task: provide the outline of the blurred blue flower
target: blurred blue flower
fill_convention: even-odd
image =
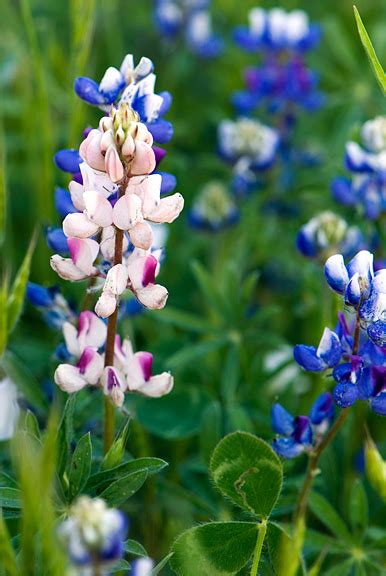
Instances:
[[[239,217],[239,211],[223,184],[217,181],[207,183],[196,198],[190,211],[188,217],[189,224],[194,228],[216,232],[232,225],[238,221]]]
[[[59,287],[54,286],[48,288],[42,285],[31,282],[28,282],[26,294],[29,301],[34,306],[40,311],[45,321],[50,328],[57,329],[61,329],[64,323],[73,320],[75,316],[68,303],[62,295]]]
[[[154,567],[154,562],[151,558],[147,557],[142,557],[132,562],[131,567],[130,576],[151,576],[152,570]]]
[[[60,170],[74,174],[79,172],[79,166],[82,162],[82,158],[80,157],[78,149],[62,149],[57,152],[54,157],[54,160],[57,166]]]

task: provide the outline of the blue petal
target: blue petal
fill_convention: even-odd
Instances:
[[[378,414],[384,416],[386,416],[386,392],[383,392],[371,400],[370,403],[372,410]]]
[[[333,404],[333,399],[332,395],[328,392],[321,394],[315,401],[312,406],[310,412],[310,419],[313,425],[318,425],[327,418],[331,419],[334,413]]]
[[[367,330],[367,334],[373,343],[382,348],[386,347],[386,322],[381,320],[377,320],[370,325]]]
[[[162,175],[160,176],[162,177],[161,186],[161,190],[160,188],[161,195],[168,194],[173,191],[177,183],[177,181],[176,177],[172,174],[165,172],[159,171],[155,173]]]
[[[355,205],[357,200],[354,191],[353,191],[351,182],[348,178],[344,177],[336,177],[331,184],[331,188],[334,199],[341,204],[350,206]]]
[[[305,449],[304,445],[297,443],[291,438],[278,438],[273,440],[272,446],[276,453],[281,456],[288,459],[294,458],[300,455]]]
[[[290,436],[294,431],[294,417],[285,409],[278,403],[276,403],[272,406],[271,413],[272,427],[275,432],[286,436]]]
[[[325,370],[327,367],[325,363],[321,358],[317,356],[317,349],[312,346],[300,345],[296,345],[294,349],[294,357],[296,361],[304,370],[308,371],[312,371],[319,372]]]
[[[296,244],[298,249],[303,255],[307,257],[312,258],[316,257],[318,252],[316,243],[314,235],[309,233],[309,231],[306,227],[302,227],[297,236],[296,240]]]
[[[154,139],[157,143],[164,144],[170,141],[173,136],[173,126],[170,122],[160,119],[153,122],[148,123],[147,127],[149,131],[152,135]]]
[[[63,254],[68,254],[69,250],[68,246],[67,239],[62,229],[63,228],[48,228],[46,232],[46,237],[48,246],[54,251]]]
[[[32,282],[28,282],[27,287],[26,294],[28,299],[34,306],[46,308],[46,307],[50,307],[53,305],[54,301],[52,293],[49,289],[41,285]]]
[[[335,387],[333,392],[335,401],[340,407],[345,408],[350,406],[354,404],[359,398],[359,389],[355,384],[342,382]]]
[[[370,285],[374,275],[373,265],[374,255],[367,250],[362,250],[356,254],[347,265],[347,270],[350,278],[352,278],[357,272],[361,278],[365,278],[369,285]]]
[[[161,96],[163,100],[161,107],[159,111],[159,116],[161,117],[167,113],[171,106],[172,102],[172,96],[170,92],[166,91],[159,92],[159,96]]]
[[[91,104],[96,106],[106,104],[106,100],[103,94],[100,93],[99,88],[99,84],[93,80],[89,78],[85,77],[76,77],[74,84],[74,89],[77,95],[82,99]]]
[[[58,186],[55,190],[55,206],[61,217],[64,218],[70,213],[74,213],[78,211],[74,206],[71,197],[70,193],[65,189]]]
[[[341,343],[337,334],[329,329],[330,328],[325,328],[324,332],[317,351],[317,356],[321,358],[326,365],[326,367],[334,367],[340,360],[342,353]]]
[[[233,94],[232,99],[233,106],[235,107],[236,111],[239,115],[250,115],[253,110],[256,106],[260,99],[258,96],[247,91],[238,91]]]
[[[310,422],[310,419],[306,416],[299,416],[295,418],[294,427],[294,432],[292,436],[296,443],[300,443],[308,446],[312,444],[312,440],[313,436],[312,429]]]
[[[78,149],[64,149],[59,151],[54,155],[54,160],[58,168],[63,171],[68,172],[73,174],[79,172],[79,166],[83,161],[79,154]]]
[[[347,287],[349,280],[349,276],[346,268],[344,262],[343,256],[341,254],[337,254],[330,257],[326,262],[324,270],[326,279],[330,287],[339,294],[343,295]]]

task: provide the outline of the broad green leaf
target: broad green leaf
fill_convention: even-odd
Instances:
[[[170,560],[173,555],[173,553],[170,553],[157,564],[152,570],[149,576],[158,576],[158,575],[160,572],[167,564]]]
[[[280,576],[296,576],[299,572],[299,566],[302,574],[304,572],[301,555],[304,539],[305,528],[304,523],[297,530],[296,536],[291,538],[282,526],[276,523],[269,522],[266,539],[270,561],[275,575]]]
[[[16,555],[11,543],[10,536],[8,530],[0,509],[0,554],[1,564],[0,568],[3,568],[5,576],[18,576],[19,573],[16,560]]]
[[[41,385],[29,370],[29,368],[24,363],[14,352],[7,350],[1,360],[1,366],[7,374],[16,385],[30,404],[40,411],[45,411],[47,404],[47,400],[43,393]]]
[[[207,393],[197,388],[191,388],[187,389],[180,389],[172,392],[171,394],[158,399],[152,399],[142,398],[138,399],[137,410],[137,417],[141,424],[149,431],[157,436],[170,440],[180,438],[186,438],[191,436],[198,432],[200,427],[201,416],[208,403],[209,397]]]
[[[124,570],[126,574],[127,572],[127,571],[130,567],[130,565],[126,560],[122,559],[117,562],[109,572],[109,574],[121,573]]]
[[[69,495],[71,500],[82,491],[90,475],[92,456],[92,446],[90,433],[88,432],[79,440],[72,457],[68,476],[69,480]]]
[[[339,515],[329,502],[322,496],[314,492],[312,492],[309,499],[309,505],[312,512],[335,536],[348,543],[352,543],[352,537],[346,525]]]
[[[130,419],[128,419],[122,431],[120,432],[108,451],[103,460],[101,467],[102,470],[105,470],[113,468],[117,466],[121,463],[124,453],[125,447],[127,440],[130,422]]]
[[[147,471],[141,470],[124,476],[113,483],[100,494],[100,497],[106,501],[111,506],[120,506],[142,487],[148,475]]]
[[[6,487],[0,487],[0,508],[4,508],[21,509],[21,492],[19,489]]]
[[[0,471],[0,486],[4,487],[17,488],[18,484],[17,484],[16,480],[3,471]]]
[[[169,562],[178,576],[225,576],[237,574],[242,567],[246,565],[253,553],[258,535],[258,524],[243,522],[215,522],[190,529],[177,538],[171,549],[173,554]]]
[[[205,463],[209,463],[212,452],[214,448],[221,438],[221,423],[222,415],[221,406],[218,401],[212,401],[207,405],[202,414],[200,432],[200,445],[202,457]]]
[[[305,540],[305,543],[308,548],[312,550],[321,551],[328,548],[329,554],[340,554],[344,553],[347,549],[347,545],[339,540],[332,537],[332,536],[307,528]]]
[[[372,67],[377,80],[379,84],[384,95],[386,94],[386,78],[385,73],[382,66],[379,61],[373,46],[370,38],[364,25],[358,10],[355,5],[353,8],[356,21],[360,38]]]
[[[352,487],[350,502],[350,518],[351,526],[355,534],[360,537],[363,535],[367,527],[368,521],[368,505],[367,496],[363,484],[360,479],[356,479]]]
[[[86,486],[87,492],[96,489],[100,492],[102,490],[113,482],[127,475],[135,472],[144,471],[149,475],[151,475],[159,472],[169,465],[164,460],[157,458],[145,457],[129,461],[109,470],[103,471],[93,475],[89,479]]]
[[[214,451],[210,464],[210,470],[216,485],[222,494],[230,498],[232,502],[243,509],[256,515],[263,519],[268,518],[277,500],[281,490],[283,474],[281,461],[267,443],[251,434],[244,432],[235,432],[225,437],[218,445]]]
[[[11,333],[15,326],[20,316],[24,301],[25,293],[30,271],[32,257],[36,243],[37,234],[35,231],[23,261],[18,271],[9,294],[7,304],[7,323],[8,333]]]
[[[125,542],[125,551],[127,554],[131,554],[137,556],[147,556],[147,553],[144,547],[138,542],[130,539]]]

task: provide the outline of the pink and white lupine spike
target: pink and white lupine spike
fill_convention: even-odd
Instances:
[[[96,304],[95,310],[98,315],[103,318],[111,316],[114,312],[118,303],[118,297],[126,290],[128,279],[128,273],[126,267],[122,264],[117,264],[108,271],[102,293]]]
[[[149,254],[136,248],[127,260],[127,268],[130,287],[137,298],[145,307],[152,309],[160,309],[164,307],[167,301],[168,293],[166,288],[154,282],[159,270],[159,262],[155,254]]]
[[[104,367],[103,373],[101,379],[101,383],[105,394],[109,396],[115,405],[119,407],[122,406],[124,399],[124,394],[127,389],[127,383],[124,375],[118,368],[110,366]]]

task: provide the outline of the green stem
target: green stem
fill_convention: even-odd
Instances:
[[[258,568],[264,541],[266,535],[267,527],[267,523],[264,519],[258,526],[258,535],[255,548],[252,567],[251,569],[250,576],[257,576],[258,572]]]

